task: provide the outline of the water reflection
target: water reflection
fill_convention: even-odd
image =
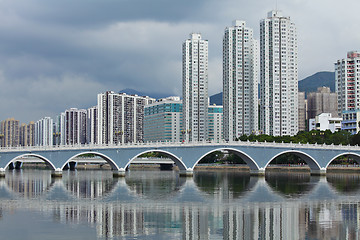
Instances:
[[[45,192],[49,191],[53,184],[54,184],[54,180],[51,176],[51,171],[43,170],[23,171],[25,170],[15,170],[7,172],[5,179],[6,185],[9,190],[14,193],[20,197],[28,199],[31,198],[35,198],[41,196]]]
[[[245,172],[223,171],[216,171],[212,172],[204,171],[200,171],[194,173],[194,181],[196,185],[199,189],[207,194],[212,195],[216,195],[223,199],[232,199],[237,198],[247,192],[254,187],[257,178],[252,178],[253,181],[250,181],[250,174]]]
[[[306,194],[311,191],[314,187],[315,183],[321,178],[312,176],[308,173],[296,173],[292,172],[280,173],[274,173],[270,172],[265,174],[265,179],[269,186],[275,191],[279,193],[283,196],[287,198],[292,198],[301,196]]]
[[[84,172],[80,171],[67,174],[53,184],[52,180],[41,173],[29,172],[8,174],[1,187],[6,186],[15,193],[29,192],[21,198],[5,199],[0,202],[0,230],[4,239],[10,239],[14,231],[10,226],[13,221],[27,221],[29,226],[28,233],[35,239],[48,239],[49,236],[43,235],[41,228],[32,229],[34,220],[43,223],[34,226],[43,226],[44,218],[51,229],[57,229],[64,225],[77,230],[72,232],[71,239],[78,239],[86,233],[94,231],[97,239],[272,239],[359,239],[359,198],[360,194],[357,187],[352,188],[352,196],[345,196],[332,185],[331,181],[336,183],[336,179],[331,176],[321,179],[303,175],[292,176],[284,175],[268,175],[264,178],[256,178],[236,172],[197,172],[193,178],[180,178],[175,172],[150,172],[134,171],[129,173],[125,179],[112,179],[111,172],[102,171]],[[263,191],[282,196],[276,201],[267,201],[263,199]],[[64,201],[59,195],[67,193],[76,197],[71,201]],[[207,200],[198,200],[197,193],[208,196]],[[316,197],[319,192],[329,195],[325,199]],[[51,202],[42,197],[50,194],[53,196]],[[116,198],[117,194],[129,195],[128,197]],[[250,194],[252,201],[245,201]],[[27,211],[28,215],[20,214]],[[45,190],[39,191],[39,186]],[[85,224],[86,228],[79,228]],[[83,201],[84,198],[92,201]],[[46,190],[52,187],[51,191]]]
[[[349,174],[334,173],[330,173],[326,175],[327,182],[337,191],[341,193],[354,193],[359,191],[360,189],[360,176],[359,174],[355,174],[347,173]]]
[[[165,171],[161,172],[157,171],[138,171],[130,171],[125,179],[126,183],[130,190],[141,197],[154,200],[161,199],[165,199],[175,195],[181,188],[184,184],[186,180],[185,178],[181,178],[176,172],[172,171]]]
[[[117,178],[112,178],[112,172],[108,171],[67,171],[67,175],[66,172],[63,177],[63,183],[66,189],[74,196],[78,198],[94,199],[103,197],[112,192],[117,182]]]

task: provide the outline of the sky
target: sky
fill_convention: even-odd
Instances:
[[[246,20],[247,26],[254,29],[255,38],[259,39],[259,21],[266,17],[268,11],[278,8],[296,24],[298,36],[299,80],[320,71],[334,71],[334,61],[346,57],[347,51],[360,50],[360,31],[358,30],[360,1],[348,0],[337,1],[333,0],[200,0],[63,0],[0,0],[0,121],[12,117],[23,123],[35,121],[47,116],[54,117],[69,108],[87,108],[96,105],[97,94],[109,90],[117,92],[127,88],[150,93],[159,93],[181,96],[182,44],[192,32],[198,32],[209,41],[209,95],[222,92],[222,39],[225,27],[232,25],[233,19]]]

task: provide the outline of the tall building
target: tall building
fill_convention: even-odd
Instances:
[[[97,121],[98,121],[97,117],[98,115],[97,106],[96,106],[89,108],[87,111],[87,143],[92,144],[96,144],[97,142],[97,131],[98,125]]]
[[[235,20],[232,27],[226,27],[223,42],[223,87],[224,127],[224,136],[225,140],[232,140],[245,134],[249,135],[258,131],[258,53],[257,41],[253,37],[253,30],[247,27],[244,21]]]
[[[38,146],[52,146],[53,144],[53,119],[52,119],[49,117],[45,117],[42,119],[38,120],[35,124],[35,145]]]
[[[360,86],[360,52],[355,51],[347,52],[347,58],[338,60],[335,64],[335,87],[338,98],[338,113],[341,117],[342,112],[345,111],[360,109],[360,98],[358,90]]]
[[[260,130],[265,134],[277,136],[290,135],[295,135],[298,131],[298,58],[297,37],[295,24],[290,19],[290,17],[284,17],[280,11],[270,11],[266,19],[261,20],[260,25]]]
[[[298,92],[298,130],[301,131],[305,131],[306,129],[306,115],[307,109],[306,111],[307,106],[307,102],[305,98],[305,92]]]
[[[35,123],[33,122],[28,123],[30,124],[21,124],[20,129],[20,145],[23,146],[34,146],[35,144]]]
[[[223,106],[211,105],[209,105],[208,110],[208,138],[213,141],[218,142],[224,139],[223,136]]]
[[[19,121],[14,119],[15,118],[10,118],[5,120],[0,123],[0,135],[1,147],[14,147],[19,146],[20,142],[20,130]]]
[[[72,108],[67,110],[63,113],[61,115],[62,128],[60,128],[61,133],[62,145],[68,145],[83,144],[87,143],[86,138],[86,132],[87,110],[83,109]]]
[[[97,144],[115,144],[133,142],[142,142],[144,139],[144,132],[143,128],[144,120],[144,106],[155,101],[155,99],[145,96],[144,97],[136,95],[128,95],[124,93],[116,93],[109,91],[104,93],[98,94],[98,106],[97,104],[98,113]]]
[[[182,134],[183,132],[181,127],[182,119],[182,103],[179,97],[169,97],[167,98],[160,99],[156,102],[145,106],[144,125],[144,141],[161,141],[180,142],[182,138]]]
[[[334,117],[338,117],[338,113],[337,94],[331,92],[329,87],[319,87],[317,91],[318,92],[312,92],[307,94],[308,110],[308,118],[314,118],[318,115],[322,113],[332,113],[330,114]]]
[[[185,133],[185,141],[198,141],[207,140],[207,131],[208,97],[208,41],[202,39],[201,34],[197,33],[191,33],[189,39],[184,42],[182,48],[182,75],[183,109],[183,130]]]

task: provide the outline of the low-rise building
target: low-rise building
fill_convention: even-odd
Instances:
[[[318,130],[322,131],[329,130],[333,133],[337,131],[341,130],[341,124],[342,118],[336,117],[332,117],[332,114],[330,113],[322,113],[318,115],[315,118],[309,119],[309,131],[314,130]]]

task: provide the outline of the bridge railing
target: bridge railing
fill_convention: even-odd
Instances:
[[[158,147],[170,146],[175,147],[217,146],[223,148],[227,146],[248,146],[271,147],[300,148],[325,149],[338,149],[345,150],[358,149],[360,146],[340,145],[336,145],[316,144],[288,143],[264,142],[254,141],[256,142],[244,141],[204,141],[194,142],[196,141],[188,142],[174,142],[168,141],[146,142],[126,143],[114,144],[86,144],[64,145],[42,146],[28,146],[6,147],[1,147],[0,150],[2,152],[21,152],[55,150],[71,150],[80,149],[84,150],[112,148],[127,148]]]

